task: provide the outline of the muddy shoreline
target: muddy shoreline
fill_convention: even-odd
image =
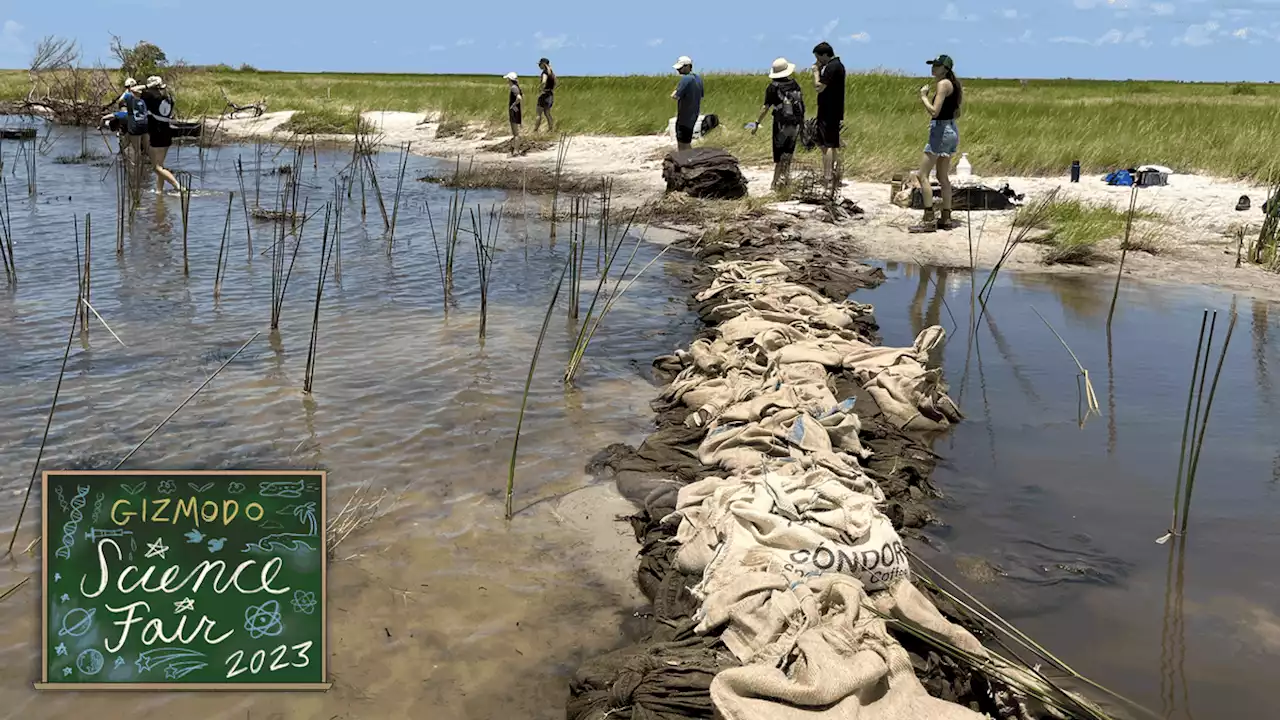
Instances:
[[[689,700],[683,711],[692,717],[710,708],[709,684],[715,673],[708,671],[678,680],[660,677],[663,671],[635,659],[698,648],[689,663],[722,669],[736,664],[730,655],[714,652],[718,641],[699,638],[693,633],[693,617],[699,604],[689,591],[701,578],[675,568],[672,541],[681,520],[669,518],[679,488],[705,478],[724,475],[726,471],[700,462],[697,448],[707,433],[706,427],[686,427],[690,407],[655,399],[655,430],[637,447],[615,443],[593,457],[587,469],[599,482],[610,482],[640,511],[628,518],[640,548],[636,582],[650,602],[625,629],[624,648],[584,663],[571,686],[567,710],[570,720],[594,720],[654,701],[664,683],[704,697],[705,703]],[[814,290],[836,303],[882,284],[885,275],[878,269],[848,260],[849,241],[836,236],[804,237],[796,219],[777,215],[739,223],[698,244],[691,238],[678,243],[692,250],[696,265],[688,281],[691,298],[711,286],[715,274],[711,265],[726,261],[782,260],[791,270],[785,280]],[[854,399],[853,411],[862,423],[858,438],[873,454],[861,466],[881,488],[886,499],[882,509],[905,542],[928,542],[921,530],[936,521],[930,506],[944,495],[929,479],[938,460],[927,434],[898,428],[848,370],[832,377],[836,399]],[[964,668],[904,631],[893,634],[909,653],[914,670],[930,695],[997,717],[1039,718],[1051,715],[1029,710],[1012,697],[1003,683]],[[986,624],[957,607],[920,580],[919,567],[913,567],[913,581],[947,619],[983,639],[988,637]],[[725,301],[689,301],[703,325],[698,338],[709,338],[727,317],[719,311]],[[681,367],[677,356],[667,355],[653,361],[660,377],[669,383]],[[879,345],[882,341],[873,313],[858,319],[856,330]],[[601,680],[615,673],[614,685]]]

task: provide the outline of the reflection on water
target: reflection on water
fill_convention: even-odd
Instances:
[[[546,226],[504,219],[489,286],[486,341],[479,343],[479,293],[473,244],[465,235],[459,243],[451,305],[445,313],[439,267],[424,204],[430,202],[439,233],[452,191],[406,181],[391,255],[370,186],[362,224],[359,186],[345,208],[340,278],[329,277],[321,306],[314,394],[301,393],[319,265],[320,222],[308,223],[288,287],[279,332],[267,332],[271,311],[271,224],[254,221],[250,250],[234,164],[244,161],[247,194],[274,208],[277,177],[264,174],[293,155],[265,148],[260,170],[255,147],[226,146],[199,157],[187,147],[177,165],[196,174],[189,229],[190,278],[184,278],[179,198],[145,193],[120,255],[115,252],[116,174],[103,166],[41,162],[37,198],[9,189],[19,283],[0,294],[0,527],[12,528],[40,444],[77,294],[75,227],[93,215],[92,304],[125,344],[117,343],[95,318],[72,347],[43,462],[44,468],[113,467],[257,331],[263,333],[129,460],[132,468],[326,468],[337,507],[362,483],[398,499],[389,513],[344,543],[330,574],[333,690],[324,695],[113,694],[35,693],[27,682],[38,677],[39,583],[33,581],[0,606],[0,702],[13,717],[245,718],[418,717],[426,706],[441,717],[562,717],[568,674],[582,659],[607,651],[618,636],[619,612],[636,601],[628,558],[635,542],[613,519],[610,490],[583,488],[585,460],[611,442],[638,442],[652,425],[650,359],[691,338],[695,325],[677,277],[682,261],[670,252],[620,299],[593,340],[574,389],[560,383],[579,328],[562,305],[550,322],[522,431],[515,508],[529,508],[509,524],[502,520],[502,496],[523,386],[549,297],[566,258],[567,243],[549,246]],[[312,154],[299,167],[303,202],[321,208],[350,152]],[[0,561],[0,591],[39,571],[38,556],[19,555]],[[236,192],[225,279],[216,302],[212,287],[230,191]],[[26,547],[39,530],[39,497],[27,512],[16,548]],[[397,163],[391,156],[378,162],[389,213]],[[472,191],[466,201],[486,213],[502,194]],[[77,153],[79,137],[56,142],[48,157]],[[424,175],[432,161],[410,157],[407,178]],[[645,242],[633,267],[642,267],[659,249]],[[595,288],[589,259],[583,287]],[[531,504],[548,496],[564,496],[560,503]]]
[[[1280,500],[1275,443],[1280,427],[1268,369],[1278,349],[1269,330],[1270,304],[1197,288],[1123,280],[1109,349],[1105,327],[1115,279],[1002,272],[980,323],[968,271],[888,264],[886,285],[857,298],[873,304],[887,344],[907,343],[919,329],[936,321],[952,333],[938,359],[967,419],[934,445],[943,457],[934,479],[948,496],[939,512],[947,524],[930,530],[935,549],[922,553],[949,574],[964,578],[955,556],[985,557],[1004,572],[995,584],[969,588],[1074,668],[1166,717],[1269,717],[1274,715],[1270,684],[1280,651],[1279,580],[1267,570],[1280,552]],[[1249,313],[1250,343],[1237,334],[1226,357],[1200,462],[1188,536],[1161,546],[1154,542],[1168,527],[1197,331],[1205,307],[1220,313],[1210,373],[1211,380],[1230,313]],[[1076,363],[1032,308],[1041,313],[1090,372],[1105,417],[1080,424]]]

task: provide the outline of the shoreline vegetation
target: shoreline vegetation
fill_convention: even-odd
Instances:
[[[1280,123],[1280,86],[1268,84],[1069,80],[989,80],[965,79],[968,102],[963,128],[965,152],[981,160],[982,173],[1027,176],[1064,174],[1075,159],[1087,174],[1150,163],[1168,166],[1179,172],[1270,182],[1275,168],[1273,128]],[[265,98],[269,111],[297,110],[291,125],[301,133],[354,133],[359,112],[373,110],[438,113],[443,126],[502,130],[507,84],[495,75],[300,73],[188,66],[173,81],[180,118],[218,117],[226,107],[226,96],[244,104]],[[919,78],[879,71],[849,74],[843,157],[845,175],[883,180],[919,159],[923,122],[918,106]],[[614,77],[561,75],[556,98],[557,132],[578,135],[640,136],[663,133],[675,106],[669,96],[676,78],[672,75]],[[764,73],[708,73],[704,112],[719,115],[722,126],[706,143],[725,148],[745,163],[766,163],[771,159],[768,134],[753,136],[742,126],[759,113],[767,80]],[[27,70],[4,70],[0,72],[0,101],[22,102],[33,87]],[[537,76],[533,67],[520,76],[528,95]],[[809,103],[814,103],[812,83],[802,83]]]

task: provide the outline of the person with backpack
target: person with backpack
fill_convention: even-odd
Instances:
[[[543,118],[546,118],[549,132],[554,132],[554,124],[551,112],[554,102],[554,93],[557,83],[557,78],[548,58],[541,58],[539,62],[540,74],[540,91],[536,101],[536,109],[537,115],[534,132],[539,132]]]
[[[751,131],[754,136],[767,112],[773,111],[772,146],[775,169],[771,188],[776,191],[781,185],[789,180],[790,166],[805,117],[805,104],[801,86],[793,77],[796,66],[783,58],[778,58],[773,63],[769,74],[770,82],[765,91],[764,104],[756,121],[752,124]]]
[[[172,144],[172,129],[170,124],[173,116],[174,105],[172,96],[162,79],[157,76],[151,76],[147,80],[142,96],[148,110],[148,155],[156,173],[156,193],[163,192],[164,182],[169,182],[176,191],[182,189],[175,176],[165,166],[168,151]]]
[[[144,142],[148,133],[149,117],[147,107],[142,95],[145,88],[141,85],[134,85],[126,90],[119,100],[125,114],[123,126],[125,131],[121,136],[121,152],[126,154],[137,170],[141,171],[141,162],[145,154]]]

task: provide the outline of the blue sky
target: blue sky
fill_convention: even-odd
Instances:
[[[1280,0],[913,0],[811,4],[812,10],[784,3],[787,13],[777,14],[778,0],[745,0],[710,2],[603,3],[598,0],[485,0],[473,3],[412,0],[384,0],[369,4],[330,0],[89,0],[19,2],[0,0],[0,67],[25,67],[37,39],[53,33],[79,40],[88,61],[107,57],[110,32],[130,42],[145,39],[159,44],[170,56],[194,63],[248,63],[265,70],[532,73],[538,57],[547,54],[565,75],[668,72],[676,56],[690,54],[701,70],[764,70],[778,54],[807,65],[811,47],[819,40],[831,41],[850,69],[891,68],[924,74],[923,60],[943,51],[954,56],[961,76],[1271,81],[1280,39]]]

